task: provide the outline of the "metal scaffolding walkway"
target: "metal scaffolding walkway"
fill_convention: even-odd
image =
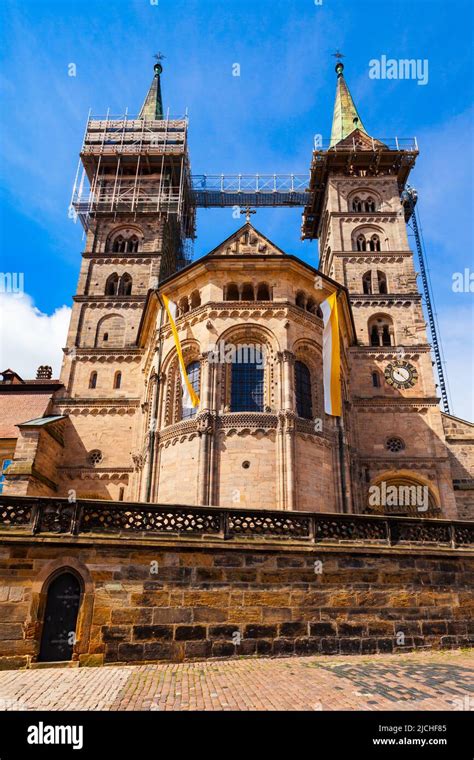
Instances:
[[[310,200],[309,184],[310,178],[309,173],[299,174],[278,174],[242,174],[192,175],[192,194],[195,206],[202,208],[238,206],[263,207],[304,207]]]

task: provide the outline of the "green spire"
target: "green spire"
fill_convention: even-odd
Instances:
[[[344,139],[357,129],[366,134],[368,134],[365,129],[358,113],[343,75],[344,66],[341,62],[337,62],[335,69],[338,77],[332,127],[330,147],[332,147]]]
[[[155,74],[144,102],[139,114],[139,119],[162,120],[163,118],[163,110],[161,90],[160,76],[163,70],[161,65],[159,62],[154,65],[154,70]]]

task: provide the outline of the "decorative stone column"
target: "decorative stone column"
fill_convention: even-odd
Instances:
[[[278,360],[280,361],[282,368],[282,409],[290,411],[295,411],[294,371],[295,357],[293,353],[287,349],[278,353]]]
[[[296,480],[295,455],[296,415],[291,410],[281,410],[278,415],[278,436],[279,450],[278,454],[279,470],[279,504],[282,509],[287,510],[292,510],[296,509]]]
[[[197,417],[197,428],[200,436],[198,474],[198,482],[197,497],[198,505],[206,505],[210,503],[211,483],[211,454],[214,426],[214,419],[212,414],[208,411],[204,411]]]

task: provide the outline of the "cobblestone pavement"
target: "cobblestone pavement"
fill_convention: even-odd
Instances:
[[[190,710],[474,710],[474,652],[445,652],[392,655],[333,657],[304,657],[273,659],[243,659],[175,664],[171,663],[97,668],[51,668],[22,671],[5,671],[0,673],[0,709],[7,710]]]

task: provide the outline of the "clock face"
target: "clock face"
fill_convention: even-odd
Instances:
[[[388,384],[397,389],[407,389],[414,386],[418,379],[418,375],[414,366],[408,362],[404,361],[389,363],[384,372],[385,379]]]

